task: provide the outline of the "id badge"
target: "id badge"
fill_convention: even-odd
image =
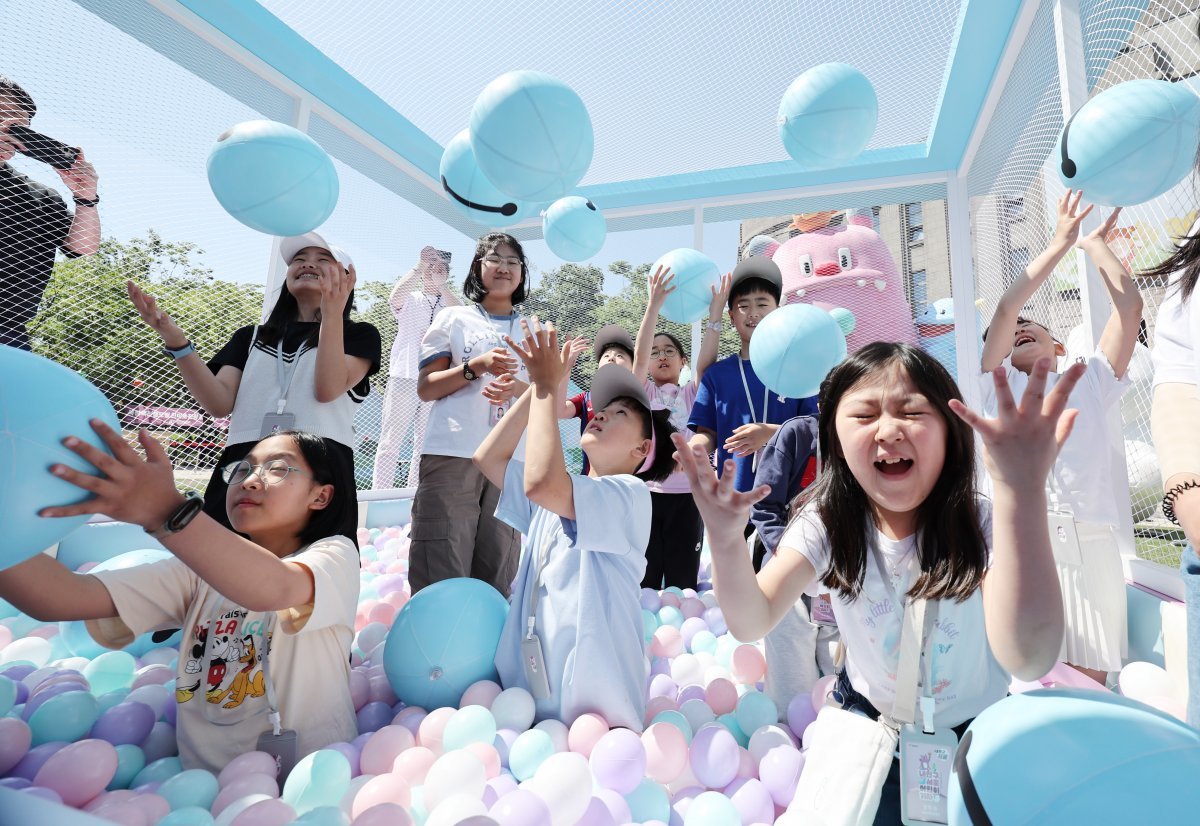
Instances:
[[[948,824],[948,793],[952,767],[959,741],[953,729],[947,727],[928,735],[920,727],[911,724],[901,727],[900,735],[901,816],[903,825],[910,826],[917,824]]]
[[[297,735],[295,731],[285,729],[277,736],[270,730],[265,731],[258,737],[257,750],[268,754],[275,758],[278,769],[278,779],[281,786],[297,762]]]
[[[260,439],[269,437],[280,431],[293,429],[295,418],[294,414],[290,413],[269,413],[264,415],[260,432]]]
[[[489,427],[493,427],[498,424],[504,415],[507,409],[506,405],[489,405]]]
[[[540,637],[536,634],[521,638],[521,656],[525,674],[531,693],[535,700],[548,700],[551,695],[549,681],[546,671]]]
[[[832,607],[830,598],[828,594],[822,594],[810,601],[810,615],[813,622],[819,625],[837,627],[837,622]]]
[[[1071,514],[1057,511],[1050,511],[1047,515],[1052,548],[1055,561],[1059,564],[1065,566],[1079,566],[1083,564],[1076,522]]]

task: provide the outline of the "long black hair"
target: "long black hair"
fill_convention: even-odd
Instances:
[[[812,503],[819,521],[824,525],[831,553],[829,569],[819,572],[822,584],[854,599],[861,592],[875,530],[871,502],[844,459],[836,430],[837,409],[844,395],[861,382],[893,369],[903,370],[946,423],[947,435],[944,464],[932,491],[916,511],[917,552],[921,573],[909,592],[909,596],[964,601],[981,585],[986,568],[986,543],[980,527],[975,476],[975,443],[972,429],[949,409],[948,401],[962,397],[953,379],[939,362],[921,350],[908,344],[876,342],[862,348],[831,371],[821,386],[818,426],[822,474],[801,496],[801,505]],[[812,518],[801,512],[796,518]]]
[[[258,340],[267,346],[273,346],[282,338],[289,323],[299,321],[300,313],[298,302],[287,286],[286,276],[280,287],[279,297],[267,317],[258,330]],[[355,300],[355,294],[352,290],[343,309],[342,315],[343,319],[348,319]],[[315,345],[319,336],[319,323],[310,333],[307,339],[308,345]],[[318,309],[317,320],[320,321],[320,313]],[[334,261],[341,268],[341,263]]]
[[[309,432],[296,430],[285,430],[273,435],[286,436],[293,440],[310,469],[313,482],[320,485],[333,485],[333,494],[325,509],[311,511],[307,524],[298,535],[303,546],[318,540],[341,534],[341,526],[358,522],[358,506],[354,470],[345,452],[330,448],[324,439]],[[350,540],[357,546],[357,536],[348,536]]]
[[[512,305],[516,305],[524,302],[526,298],[526,288],[528,281],[528,266],[525,253],[519,241],[509,234],[497,231],[488,233],[479,239],[463,286],[463,294],[469,300],[477,304],[483,301],[488,292],[483,283],[481,275],[482,259],[487,255],[492,253],[502,244],[507,244],[515,250],[521,262],[521,282],[511,296]]]

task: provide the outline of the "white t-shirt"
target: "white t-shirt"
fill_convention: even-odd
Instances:
[[[423,336],[431,325],[438,311],[444,307],[444,301],[441,295],[428,295],[418,289],[407,294],[400,310],[393,309],[393,314],[397,322],[397,332],[391,350],[389,362],[389,377],[394,378],[417,379],[419,371],[420,347]]]
[[[682,385],[667,383],[658,386],[651,378],[645,382],[645,390],[653,409],[670,409],[670,422],[679,433],[689,440],[694,434],[687,426],[692,406],[696,398],[698,387],[695,382],[689,381]],[[647,486],[653,493],[690,493],[690,486],[683,471],[675,471],[666,479],[661,482],[646,482]]]
[[[1076,520],[1101,525],[1118,526],[1118,508],[1111,485],[1113,452],[1108,421],[1111,412],[1119,409],[1120,399],[1130,385],[1128,374],[1118,380],[1103,351],[1099,347],[1086,361],[1086,372],[1069,397],[1069,407],[1079,410],[1072,431],[1057,458],[1052,476],[1062,503],[1069,507]],[[1009,358],[1003,364],[1014,399],[1022,399],[1031,377],[1013,367]],[[990,373],[982,373],[979,380],[984,414],[995,417],[997,409],[994,384]],[[1048,376],[1046,392],[1050,392],[1061,376],[1052,371]],[[1069,356],[1065,363],[1070,364],[1072,360]]]
[[[1200,312],[1196,312],[1196,303],[1200,290],[1194,293],[1185,304],[1178,290],[1179,274],[1171,279],[1166,296],[1160,305],[1156,324],[1152,354],[1154,369],[1154,384],[1177,383],[1200,385],[1200,361],[1196,356],[1194,343],[1200,341]]]
[[[537,719],[559,719],[568,725],[580,715],[590,712],[601,714],[610,726],[642,731],[649,666],[645,651],[639,588],[646,569],[645,550],[650,535],[651,497],[641,479],[625,474],[599,478],[571,475],[576,520],[567,520],[532,503],[524,494],[524,463],[513,459],[508,465],[495,516],[525,535],[526,540],[495,662],[503,687],[529,687],[522,664],[520,645],[526,629],[539,559],[544,558],[535,627],[541,641],[552,696],[536,703]]]
[[[478,304],[443,308],[435,317],[421,343],[419,364],[422,368],[438,358],[449,357],[452,366],[460,368],[465,361],[497,347],[506,347],[503,337],[507,335],[515,340],[523,334],[520,315],[491,316]],[[493,425],[496,418],[491,405],[481,393],[491,376],[481,375],[479,379],[436,401],[431,409],[423,446],[423,454],[471,458]],[[528,373],[523,363],[518,360],[517,378],[528,383]]]
[[[262,657],[269,647],[268,670],[285,729],[297,731],[298,758],[335,742],[352,740],[357,734],[355,712],[349,689],[349,661],[359,590],[359,557],[352,541],[339,535],[315,542],[286,558],[304,565],[313,573],[314,603],[269,614],[251,613],[229,601],[178,559],[93,574],[106,586],[120,616],[86,622],[89,633],[102,645],[119,648],[146,631],[183,628],[176,678],[177,736],[182,766],[219,772],[233,757],[255,749],[259,735],[270,728]],[[275,625],[268,638],[268,623]]]
[[[931,654],[936,725],[953,727],[974,717],[1007,694],[1011,679],[995,658],[987,640],[981,588],[976,590],[964,603],[939,599],[937,619],[926,645],[927,656]],[[890,596],[876,564],[874,554],[869,554],[862,591],[854,601],[835,591],[829,596],[846,651],[846,669],[851,685],[884,714],[890,714],[894,702],[903,610]],[[788,528],[780,541],[780,553],[792,548],[806,557],[818,574],[808,590],[814,596],[827,590],[819,579],[830,563],[830,551],[826,532],[811,505]],[[899,578],[893,578],[895,593],[902,598],[919,576],[915,536],[894,541],[875,530],[875,537],[887,568],[896,570]],[[990,502],[979,500],[981,527],[990,555],[992,534]]]

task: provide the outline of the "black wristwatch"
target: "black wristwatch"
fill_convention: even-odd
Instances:
[[[469,367],[469,361],[463,361],[463,377],[469,382],[475,381],[479,376]]]
[[[193,519],[203,510],[204,501],[202,496],[194,491],[186,493],[184,500],[168,517],[160,528],[146,531],[150,536],[156,539],[161,539],[181,531],[188,526]]]
[[[90,207],[96,207],[100,201],[99,195],[92,199],[85,199],[77,196],[73,196],[73,201],[77,206]]]

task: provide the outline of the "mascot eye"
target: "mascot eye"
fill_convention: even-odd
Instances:
[[[841,247],[838,251],[838,260],[840,268],[844,271],[852,268],[853,262],[851,251],[849,247]]]
[[[802,276],[806,277],[810,277],[814,274],[814,270],[812,256],[807,254],[803,254],[799,256],[799,265]]]

